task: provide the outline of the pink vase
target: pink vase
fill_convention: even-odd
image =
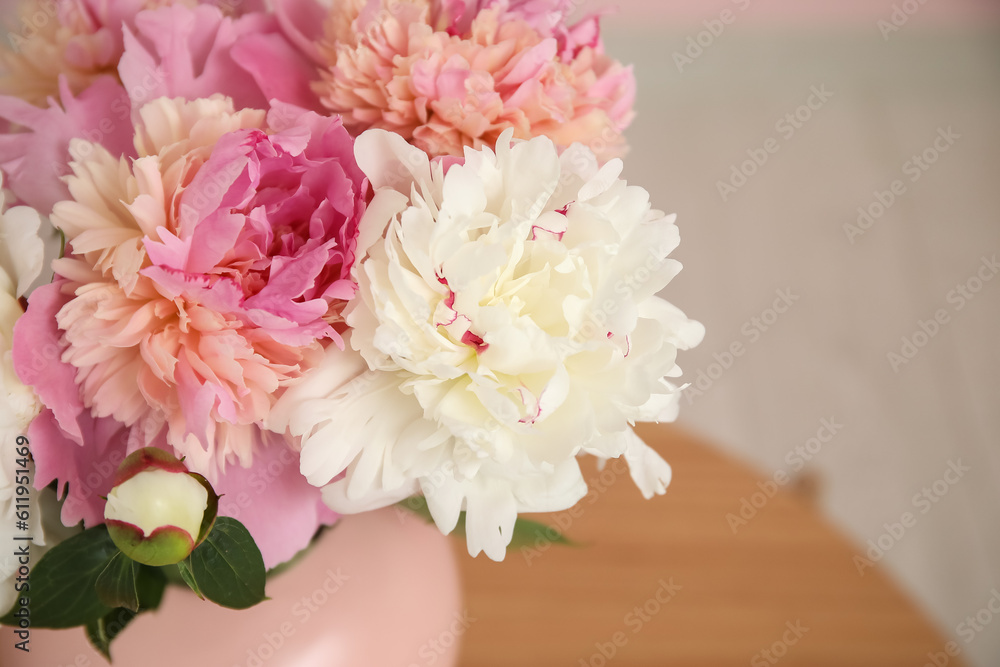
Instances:
[[[344,518],[295,566],[269,581],[266,593],[272,598],[245,611],[231,611],[201,600],[185,588],[170,586],[158,611],[140,615],[111,646],[115,666],[126,667],[378,667],[455,666],[458,641],[465,628],[456,563],[449,540],[434,528],[405,510],[392,508]],[[108,662],[88,644],[82,629],[31,631],[29,654],[12,647],[16,640],[10,628],[0,630],[0,665],[7,667],[100,667]]]

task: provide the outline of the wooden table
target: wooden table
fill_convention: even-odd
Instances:
[[[463,638],[462,667],[499,666],[582,667],[772,665],[922,667],[931,653],[944,652],[946,640],[876,565],[860,575],[853,556],[864,553],[832,529],[804,495],[787,484],[769,499],[758,484],[763,478],[674,427],[642,427],[639,433],[673,464],[673,482],[666,496],[645,502],[622,465],[598,473],[592,464],[586,468],[594,492],[571,511],[534,518],[563,527],[570,537],[586,545],[578,548],[544,544],[511,552],[502,564],[461,556],[468,610],[475,621]],[[745,525],[732,523],[727,514],[739,516],[742,498],[762,505]],[[949,658],[948,666],[960,665],[959,658]],[[456,541],[456,550],[464,551],[464,542]]]

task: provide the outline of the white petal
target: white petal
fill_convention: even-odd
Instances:
[[[643,442],[630,428],[623,436],[626,440],[625,457],[630,469],[630,475],[644,497],[648,499],[664,493],[671,480],[672,472],[670,466],[658,453]]]
[[[114,488],[108,495],[105,510],[105,519],[122,521],[141,528],[147,537],[157,528],[165,526],[175,526],[187,532],[193,539],[197,539],[207,505],[208,493],[204,486],[188,474],[155,469],[141,472]]]
[[[366,209],[359,224],[357,254],[360,258],[368,253],[371,246],[380,240],[392,218],[405,209],[408,199],[404,194],[390,190],[384,189],[377,191],[371,202]]]
[[[483,478],[467,483],[466,524],[468,554],[474,557],[483,552],[493,561],[502,561],[506,554],[506,547],[510,543],[517,517],[517,505],[509,483],[502,480]]]
[[[514,491],[517,499],[519,512],[554,512],[569,509],[586,496],[588,489],[575,456],[561,462],[550,474],[529,477],[517,484]]]
[[[434,521],[443,534],[450,534],[455,528],[464,504],[464,491],[461,484],[456,481],[449,467],[444,467],[427,476],[420,478],[420,487]]]
[[[354,514],[371,511],[393,505],[418,493],[419,487],[415,480],[394,489],[377,492],[373,492],[361,498],[349,498],[346,493],[346,483],[342,481],[335,482],[322,488],[322,497],[325,504],[334,511],[341,514]]]
[[[339,390],[352,380],[367,371],[367,366],[362,358],[348,350],[342,351],[333,346],[329,346],[321,362],[294,385],[285,390],[279,399],[271,409],[264,423],[266,429],[279,433],[290,432],[294,435],[303,435],[309,431],[310,422],[296,417],[302,414],[301,405],[304,401],[327,397]]]
[[[429,158],[425,152],[412,146],[398,134],[378,129],[373,129],[362,133],[355,141],[355,155],[359,166],[366,175],[374,189],[389,188],[402,193],[409,193],[413,184],[430,182],[431,178]]]
[[[614,183],[618,180],[624,167],[622,160],[616,158],[609,161],[579,190],[578,201],[587,201],[599,195],[604,192]]]
[[[35,210],[25,206],[20,206],[4,211],[6,197],[0,193],[0,272],[6,273],[11,283],[16,285],[15,295],[19,297],[25,295],[32,284],[43,272],[46,248],[41,235],[44,231],[47,238],[52,237],[58,241],[58,236],[47,221]],[[2,187],[2,175],[0,175],[0,187]]]

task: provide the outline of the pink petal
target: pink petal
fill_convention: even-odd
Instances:
[[[118,466],[128,453],[129,433],[127,428],[110,418],[94,419],[85,411],[78,415],[80,437],[72,437],[63,430],[51,410],[44,410],[32,423],[28,431],[35,463],[34,487],[41,489],[58,480],[58,495],[67,498],[62,506],[61,519],[64,525],[73,526],[82,521],[87,528],[104,521],[104,498],[110,492]]]
[[[235,59],[253,78],[267,99],[284,101],[298,106],[319,111],[322,107],[317,96],[312,90],[311,81],[316,75],[316,68],[282,36],[271,34],[253,34],[241,39],[233,48],[232,54]]]
[[[63,429],[73,437],[82,438],[77,418],[84,408],[76,383],[76,369],[61,360],[63,350],[62,333],[57,327],[56,314],[72,298],[61,291],[66,281],[60,279],[53,283],[39,287],[31,295],[27,311],[15,324],[13,338],[13,361],[15,370],[22,382],[32,387],[43,403],[54,411],[53,415]]]
[[[255,79],[240,63],[234,52],[235,46],[244,38],[264,33],[277,33],[277,24],[272,16],[264,14],[251,14],[235,19],[225,17],[218,8],[208,5],[186,6],[179,4],[141,13],[136,19],[135,33],[125,28],[125,52],[120,63],[119,72],[136,108],[158,97],[180,97],[191,100],[221,94],[232,98],[237,108],[266,108],[268,100]]]
[[[75,98],[63,78],[60,101],[52,100],[49,108],[41,109],[14,97],[0,96],[0,119],[23,127],[25,131],[0,135],[0,168],[8,175],[4,182],[22,202],[47,214],[56,202],[69,198],[68,187],[59,179],[69,173],[71,139],[80,138],[102,145],[114,155],[134,156],[129,100],[125,90],[111,77],[102,77]]]
[[[323,60],[316,45],[323,38],[323,27],[328,10],[315,0],[273,0],[274,12],[283,32],[288,39],[309,58],[318,64],[322,64]]]
[[[322,502],[320,489],[309,484],[299,471],[299,455],[281,439],[270,434],[262,436],[258,429],[255,437],[266,437],[271,441],[256,450],[253,464],[249,469],[230,464],[215,485],[215,491],[224,495],[220,502],[220,515],[232,517],[242,522],[254,538],[263,555],[266,567],[271,568],[290,559],[307,546],[321,525],[332,525],[339,517]]]

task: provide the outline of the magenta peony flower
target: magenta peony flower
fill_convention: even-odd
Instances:
[[[625,152],[623,132],[632,119],[635,85],[632,71],[604,54],[595,16],[569,28],[566,21],[574,3],[564,0],[352,0],[336,3],[325,19],[325,34],[307,54],[320,61],[321,80],[313,85],[325,108],[344,116],[344,123],[354,134],[373,127],[394,131],[431,155],[462,155],[465,147],[493,146],[503,131],[511,127],[516,138],[546,135],[562,148],[576,142],[585,143],[603,160]],[[299,44],[311,32],[305,21],[317,15],[303,0],[279,0],[276,11],[289,38]]]
[[[56,204],[51,220],[65,234],[72,254],[54,263],[60,292],[69,298],[44,326],[58,329],[63,361],[74,367],[77,394],[45,400],[67,432],[74,429],[59,417],[66,401],[77,401],[97,418],[111,418],[141,434],[137,446],[152,444],[165,428],[166,442],[212,480],[211,470],[236,460],[248,467],[254,459],[254,439],[244,432],[264,418],[277,394],[313,364],[328,340],[340,344],[340,312],[357,287],[349,277],[368,185],[353,158],[353,142],[338,120],[287,106],[277,106],[265,124],[263,111],[234,111],[231,101],[219,97],[191,102],[162,99],[143,107],[135,141],[138,157],[129,165],[95,144],[74,143],[74,151],[89,156],[74,163],[69,185],[73,199]],[[31,381],[40,393],[67,394],[65,379],[43,373]],[[22,363],[30,363],[30,351],[20,350]]]

